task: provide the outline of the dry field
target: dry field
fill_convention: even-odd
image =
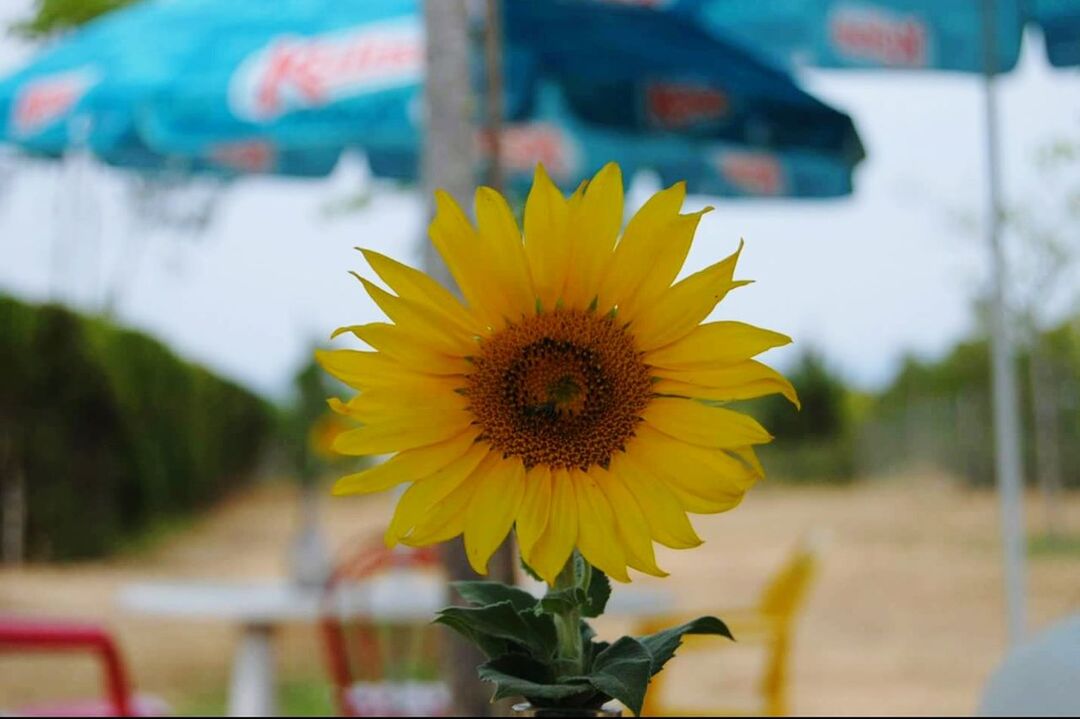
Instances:
[[[824,566],[797,632],[792,693],[793,710],[801,714],[971,714],[975,709],[981,685],[1005,649],[994,496],[956,489],[944,479],[922,476],[869,482],[850,489],[768,486],[756,491],[732,514],[696,521],[707,545],[693,552],[664,552],[660,563],[673,574],[661,586],[676,593],[683,608],[716,612],[749,602],[804,532],[819,531],[828,535]],[[235,632],[228,624],[168,622],[123,615],[114,602],[115,591],[128,581],[156,578],[228,579],[273,577],[285,571],[285,548],[297,518],[295,496],[288,487],[265,486],[236,497],[196,523],[173,532],[152,547],[112,561],[0,571],[0,611],[102,619],[115,629],[140,688],[161,695],[183,710],[202,697],[221,695]],[[89,660],[0,657],[0,706],[11,706],[46,695],[83,694],[96,689],[96,676]],[[1036,555],[1030,565],[1029,591],[1033,629],[1080,609],[1080,552]],[[753,654],[726,649],[710,657],[673,663],[681,683],[673,687],[689,700],[719,699],[738,706],[747,694]],[[327,535],[335,543],[382,528],[388,501],[381,499],[328,500],[323,507]],[[284,678],[310,682],[321,679],[321,655],[310,627],[297,626],[281,635],[281,671]],[[1068,498],[1067,521],[1075,536],[1080,530],[1080,495]],[[603,634],[621,629],[613,620],[602,627]]]

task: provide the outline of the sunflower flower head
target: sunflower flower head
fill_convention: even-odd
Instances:
[[[797,402],[793,388],[781,375],[751,358],[791,340],[786,336],[733,321],[704,322],[729,291],[747,283],[733,278],[739,252],[676,282],[703,212],[680,214],[686,187],[679,183],[652,196],[622,229],[623,189],[619,167],[610,163],[567,199],[538,166],[520,230],[507,201],[491,188],[479,188],[475,200],[475,227],[450,197],[440,191],[430,236],[462,292],[463,301],[423,273],[375,252],[363,251],[372,269],[389,291],[361,277],[362,286],[391,321],[343,328],[372,349],[319,352],[322,367],[359,392],[347,401],[331,400],[332,407],[361,425],[337,436],[333,449],[347,455],[394,454],[387,462],[337,481],[336,494],[372,493],[408,482],[386,534],[387,542],[421,546],[463,536],[470,563],[481,574],[497,547],[514,527],[524,562],[552,584],[575,547],[593,565],[617,580],[628,581],[627,567],[660,577],[652,543],[685,549],[701,543],[686,513],[719,513],[735,507],[763,473],[752,448],[772,438],[753,418],[722,405],[778,392]]]

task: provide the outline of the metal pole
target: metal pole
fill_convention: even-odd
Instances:
[[[985,72],[984,83],[988,176],[988,242],[991,254],[992,291],[991,304],[991,366],[996,468],[1000,505],[1007,625],[1009,641],[1014,645],[1023,639],[1026,629],[1026,549],[1023,510],[1023,482],[1016,372],[1011,324],[1009,320],[1007,291],[1008,269],[1001,234],[1002,213],[996,87],[996,32],[995,3],[991,0],[983,0]]]
[[[444,189],[466,208],[473,189],[475,165],[473,113],[474,107],[469,71],[469,41],[467,8],[464,0],[424,0],[424,12],[426,47],[425,102],[426,110],[426,132],[423,154],[422,176],[426,219],[433,216],[432,198],[435,189]],[[485,660],[481,653],[458,636],[446,632],[445,670],[452,690],[455,716],[486,716],[490,710],[490,690],[479,681],[475,668]],[[475,579],[460,541],[443,544],[443,560],[452,579]],[[422,240],[424,270],[450,288],[456,287],[441,257],[425,236]]]

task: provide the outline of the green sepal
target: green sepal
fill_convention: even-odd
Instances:
[[[520,558],[519,564],[522,569],[526,574],[528,576],[538,582],[544,582],[543,578],[525,562],[524,558]]]
[[[603,572],[593,567],[587,591],[586,601],[582,606],[582,617],[593,618],[601,616],[605,610],[612,591],[610,580]]]
[[[584,606],[588,600],[587,592],[580,587],[572,587],[567,589],[549,590],[539,601],[536,609],[552,614],[558,614]]]

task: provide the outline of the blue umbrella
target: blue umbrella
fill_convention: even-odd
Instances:
[[[849,195],[852,189],[852,163],[837,155],[813,150],[756,148],[722,140],[683,137],[669,134],[639,134],[626,130],[603,128],[576,118],[566,107],[567,102],[557,88],[549,85],[540,87],[532,119],[505,124],[502,133],[502,160],[509,189],[522,197],[528,191],[536,164],[542,162],[553,180],[564,189],[572,189],[606,162],[617,161],[628,176],[639,170],[655,171],[664,185],[685,180],[691,193],[728,197],[784,197],[823,198]],[[419,179],[420,153],[416,143],[403,146],[370,149],[367,156],[374,175],[411,181]]]
[[[753,146],[810,150],[832,153],[857,161],[863,157],[863,148],[850,118],[799,89],[790,76],[734,42],[722,42],[680,13],[665,13],[663,23],[652,10],[617,4],[600,6],[565,0],[549,0],[542,2],[505,2],[505,34],[510,45],[525,48],[538,67],[532,76],[550,78],[562,88],[573,111],[590,122],[627,131],[672,134],[720,139]]]
[[[1058,67],[1080,66],[1080,0],[1034,0],[1034,6],[1031,17],[1044,33],[1048,58],[1051,64]]]
[[[105,17],[45,54],[40,60],[0,84],[0,137],[34,150],[54,153],[81,142],[116,164],[178,156],[192,159],[193,169],[256,141],[270,143],[280,156],[316,148],[328,157],[336,150],[357,146],[373,154],[375,169],[396,164],[385,159],[411,153],[420,144],[422,29],[415,0],[294,0],[268,5],[250,1],[215,5],[204,0],[150,1]],[[656,67],[647,84],[632,87],[625,80],[646,68],[650,51],[592,27],[611,51],[608,70],[585,83],[574,77],[574,53],[550,49],[544,36],[521,31],[519,3],[508,3],[507,105],[511,119],[523,119],[536,110],[540,77],[550,77],[561,84],[573,113],[620,131],[607,142],[641,142],[633,162],[648,165],[648,148],[656,149],[655,166],[661,173],[696,174],[707,179],[699,154],[709,148],[676,141],[650,142],[651,134],[707,138],[752,149],[761,168],[774,164],[815,167],[818,158],[846,165],[844,179],[810,189],[814,171],[782,170],[781,194],[834,195],[849,191],[851,169],[863,153],[850,119],[799,90],[787,76],[672,16],[662,51],[680,52],[679,62]],[[656,17],[614,8],[595,11],[641,33]],[[559,14],[546,13],[547,21],[565,24],[579,9],[570,5],[553,5]],[[719,163],[749,183],[752,161]],[[580,26],[571,43],[556,43],[560,48],[589,45],[588,27]],[[650,103],[640,122],[628,123],[644,96]],[[89,118],[84,138],[78,137],[79,117]],[[562,126],[570,114],[544,118]],[[727,194],[722,183],[701,184]],[[138,33],[137,42],[127,42],[127,33]],[[679,171],[679,149],[686,153]]]
[[[675,0],[658,6],[693,19],[706,29],[768,55],[782,65],[792,63],[834,68],[873,68],[928,69],[983,73],[987,66],[986,50],[990,50],[996,72],[1006,72],[1016,67],[1025,26],[1032,23],[1045,33],[1048,58],[1054,66],[1080,65],[1080,0],[769,0]],[[992,43],[983,43],[984,23],[988,10],[993,28]]]

